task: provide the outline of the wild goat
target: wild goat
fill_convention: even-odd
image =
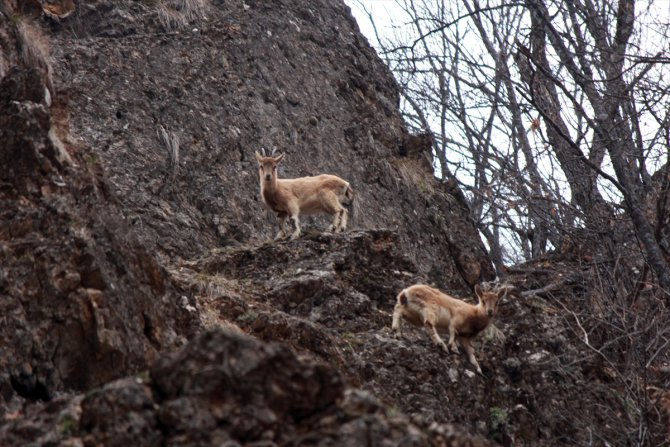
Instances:
[[[498,301],[508,289],[501,289],[497,291],[484,291],[479,285],[475,285],[475,293],[479,301],[478,305],[473,305],[445,294],[434,288],[425,285],[417,284],[403,290],[398,296],[393,315],[392,329],[401,335],[401,317],[417,326],[424,326],[433,342],[447,352],[457,352],[456,339],[460,342],[468,355],[470,363],[476,368],[478,373],[483,374],[475,357],[472,341],[476,336],[489,326],[490,322],[496,311]],[[445,329],[449,335],[448,347],[440,337],[436,328]]]
[[[255,151],[255,156],[259,165],[260,190],[263,201],[268,208],[277,213],[277,219],[280,231],[274,240],[286,238],[284,226],[286,218],[290,217],[293,222],[295,229],[290,238],[295,239],[299,237],[301,232],[299,218],[300,213],[305,214],[313,214],[324,213],[336,216],[328,231],[338,233],[346,229],[348,217],[348,212],[342,205],[343,200],[353,201],[353,191],[348,182],[334,175],[323,174],[316,176],[304,177],[292,179],[279,179],[277,173],[277,167],[285,154],[265,156],[264,150],[262,155]]]

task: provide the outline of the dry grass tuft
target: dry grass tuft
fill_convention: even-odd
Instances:
[[[498,328],[494,324],[490,324],[484,331],[482,337],[485,340],[494,344],[494,345],[501,346],[505,344],[506,338],[505,334]]]
[[[16,29],[18,40],[18,54],[21,64],[27,67],[35,68],[39,70],[44,74],[48,89],[52,97],[54,93],[52,77],[52,68],[49,44],[48,39],[41,31],[38,27],[33,25],[25,19],[17,20]]]
[[[392,165],[396,168],[404,185],[409,188],[417,188],[423,193],[429,195],[433,195],[435,192],[436,181],[432,172],[426,172],[425,165],[419,160],[408,158],[397,158],[392,161]]]
[[[241,286],[237,281],[227,279],[221,276],[197,273],[189,279],[191,283],[197,291],[197,299],[200,305],[200,312],[199,317],[204,327],[209,328],[218,327],[237,332],[243,332],[241,328],[235,323],[221,317],[219,308],[222,300],[226,301],[227,297],[239,297],[238,291]]]
[[[200,273],[186,267],[168,267],[167,270],[173,283],[179,287],[192,292],[197,303],[198,313],[199,318],[204,327],[208,328],[219,327],[232,331],[243,332],[238,325],[222,317],[220,309],[223,303],[243,299],[239,291],[244,289],[244,285],[235,280],[231,280],[219,275]]]
[[[204,19],[210,7],[209,0],[159,0],[157,4],[158,19],[165,29],[169,30],[182,29],[187,26],[190,21]]]

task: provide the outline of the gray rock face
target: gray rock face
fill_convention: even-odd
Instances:
[[[83,390],[148,366],[160,350],[181,345],[193,321],[176,305],[173,290],[163,269],[152,255],[140,244],[107,191],[107,184],[96,170],[99,166],[88,166],[81,155],[64,149],[54,130],[58,124],[44,97],[48,81],[40,69],[15,65],[0,81],[0,204],[0,409],[15,409],[22,400],[49,400],[59,389]],[[13,24],[2,22],[0,30],[5,31]]]
[[[430,277],[462,289],[491,275],[490,262],[460,203],[434,179],[427,159],[430,139],[408,136],[397,110],[398,92],[391,76],[358,32],[344,4],[337,2],[215,2],[191,15],[169,2],[91,1],[72,2],[63,0],[47,4],[3,2],[0,8],[0,236],[0,408],[4,413],[6,439],[29,441],[26,428],[37,422],[24,416],[33,409],[41,423],[51,420],[56,426],[40,428],[43,443],[67,439],[68,433],[86,433],[82,441],[113,445],[158,442],[163,429],[153,412],[155,390],[127,378],[105,386],[104,391],[70,398],[62,394],[89,390],[150,366],[162,351],[176,349],[201,326],[200,309],[212,311],[164,269],[219,247],[257,246],[275,231],[260,203],[252,152],[262,146],[276,147],[288,155],[281,174],[286,177],[331,172],[350,180],[358,194],[352,226],[362,228],[392,227],[401,231],[364,233],[319,241],[305,238],[304,271],[284,280],[267,277],[268,296],[288,312],[230,313],[258,336],[313,348],[317,356],[325,357],[335,346],[323,330],[347,320],[357,327],[366,327],[357,312],[383,321],[376,309],[387,306],[401,280]],[[281,277],[280,264],[252,248],[247,251],[255,265],[228,261],[231,282],[262,274],[264,266]],[[260,427],[275,426],[269,410],[299,418],[303,407],[285,409],[274,402],[259,414]],[[339,253],[317,268],[307,257],[324,257],[328,249]],[[346,426],[353,440],[362,436],[355,421]],[[365,272],[365,266],[386,266],[396,272]],[[186,17],[176,29],[165,14]],[[289,261],[293,255],[290,245],[276,250]],[[385,257],[399,243],[405,256]],[[183,416],[165,407],[159,418]],[[323,220],[305,220],[306,226],[325,227]],[[131,421],[113,416],[122,407]],[[40,17],[42,6],[52,12]],[[186,7],[208,2],[185,2]],[[164,139],[157,130],[167,128]],[[395,280],[379,287],[390,276]]]
[[[480,438],[469,436],[449,425],[413,423],[405,416],[388,414],[381,403],[369,393],[345,387],[342,377],[330,366],[299,357],[284,345],[263,343],[242,334],[216,330],[204,332],[178,353],[160,358],[152,368],[149,377],[123,379],[70,399],[58,399],[19,420],[0,427],[0,440],[5,445],[23,445],[30,442],[70,445],[143,446],[186,445],[305,445],[322,446],[371,444],[381,446],[405,445],[414,446],[436,445],[487,446],[492,444]]]
[[[434,347],[419,327],[398,340],[389,330],[396,293],[414,282],[428,282],[468,300],[470,285],[493,277],[490,261],[465,211],[461,192],[432,178],[429,136],[408,136],[397,110],[398,92],[392,77],[358,32],[343,3],[335,1],[79,1],[75,12],[54,23],[73,4],[70,0],[34,1],[32,10],[54,9],[41,33],[52,49],[52,65],[26,52],[26,33],[13,18],[9,0],[0,4],[0,270],[0,445],[381,445],[489,445],[444,423],[453,422],[507,445],[587,444],[595,432],[614,441],[629,428],[627,399],[612,384],[612,374],[581,342],[567,317],[532,300],[513,297],[506,299],[494,324],[506,337],[484,335],[476,344],[484,376],[474,375],[463,355],[446,355]],[[348,179],[358,194],[351,231],[341,235],[323,234],[324,218],[304,218],[304,237],[292,242],[265,243],[277,231],[261,205],[253,151],[263,146],[287,153],[280,175],[290,177],[330,172]],[[538,287],[552,278],[518,274],[516,286]],[[583,291],[575,288],[560,299],[573,300]],[[601,418],[600,408],[614,409]]]
[[[59,31],[52,33],[56,85],[69,94],[70,129],[103,165],[129,221],[139,228],[142,240],[170,258],[194,256],[212,248],[262,242],[277,234],[273,218],[269,218],[260,198],[254,150],[276,148],[287,155],[278,172],[284,178],[331,172],[351,182],[358,202],[350,227],[359,229],[396,228],[403,249],[433,281],[461,290],[494,276],[491,263],[459,197],[433,177],[430,137],[408,135],[398,110],[399,92],[393,77],[361,35],[346,6],[338,0],[264,2],[214,1],[208,8],[191,11],[143,2],[125,0],[113,2],[82,1],[76,16],[62,22]],[[173,156],[157,133],[160,126],[179,139],[178,157]],[[176,16],[195,17],[188,25],[167,27],[160,20],[166,9]],[[329,223],[323,218],[303,218],[304,225],[325,228]]]

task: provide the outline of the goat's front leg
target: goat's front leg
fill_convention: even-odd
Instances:
[[[337,212],[336,210],[334,221],[329,230],[330,231],[336,233],[340,233],[346,229],[347,219],[347,210],[341,207]]]
[[[292,240],[294,240],[300,237],[301,232],[300,227],[300,223],[299,218],[297,213],[291,215],[291,218],[293,222],[295,229],[290,238]]]
[[[396,304],[393,315],[392,325],[392,329],[398,337],[402,337],[402,328],[401,324],[402,316],[402,304]]]
[[[274,240],[276,241],[282,239],[286,238],[285,227],[285,222],[287,215],[284,213],[279,213],[277,216],[277,222],[279,227],[279,231],[277,235]]]
[[[334,214],[334,218],[333,222],[328,228],[328,232],[336,233],[339,232],[339,229],[341,217],[341,213],[337,210]]]
[[[449,353],[449,349],[445,343],[438,334],[436,329],[434,325],[427,321],[424,325],[430,337],[434,344],[442,348],[445,352]]]
[[[470,338],[465,338],[460,340],[468,356],[470,362],[476,369],[479,374],[483,375],[482,371],[475,357],[474,347],[472,346],[472,342]]]
[[[448,344],[451,351],[451,352],[455,353],[459,352],[455,341],[456,337],[456,332],[455,327],[452,321],[450,321],[448,326],[449,338]]]
[[[341,211],[341,214],[340,219],[338,232],[342,232],[346,230],[348,218],[348,212],[344,207]]]

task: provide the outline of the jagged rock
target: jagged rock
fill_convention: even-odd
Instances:
[[[352,229],[398,228],[401,248],[433,282],[463,290],[495,276],[490,260],[462,201],[435,179],[430,160],[430,136],[409,136],[397,107],[400,92],[391,74],[359,32],[346,6],[340,1],[289,0],[280,4],[231,1],[205,2],[156,2],[86,0],[80,2],[77,13],[53,34],[56,82],[69,92],[70,107],[79,112],[72,116],[71,128],[99,157],[127,213],[142,229],[142,239],[170,257],[194,257],[216,246],[263,242],[276,234],[274,219],[268,219],[260,198],[254,149],[275,147],[286,155],[279,177],[295,177],[323,172],[336,174],[352,183],[358,204],[351,222]],[[157,132],[161,128],[178,137],[181,146],[176,164]],[[304,218],[304,224],[326,228],[325,218]]]
[[[407,445],[413,446],[444,445],[482,447],[492,444],[483,439],[469,436],[449,425],[414,423],[400,413],[389,415],[383,404],[367,392],[346,387],[340,374],[331,366],[299,357],[284,345],[263,343],[239,333],[217,330],[204,332],[179,352],[159,359],[152,367],[148,378],[129,378],[116,381],[81,396],[60,398],[0,427],[0,444],[17,445],[34,441],[59,445],[153,446],[166,445],[292,445],[308,446],[357,445],[362,442],[380,446]]]
[[[382,327],[388,324],[380,310],[389,311],[394,306],[397,293],[403,288],[413,283],[427,280],[417,272],[418,266],[400,252],[398,233],[381,230],[355,231],[338,235],[330,234],[319,234],[299,240],[231,250],[217,253],[183,264],[191,269],[206,274],[209,278],[198,277],[213,282],[222,277],[243,287],[246,299],[242,301],[235,299],[239,306],[229,306],[224,302],[220,302],[221,313],[233,321],[249,310],[249,298],[278,310],[305,318],[328,327],[335,328],[347,325],[349,329],[363,330]],[[191,283],[184,285],[191,290],[199,285]],[[266,330],[265,324],[256,324]],[[364,315],[368,320],[359,320]]]
[[[509,376],[512,382],[517,382],[521,380],[522,376],[522,362],[518,358],[514,357],[510,357],[503,361],[502,365],[505,371]]]
[[[214,314],[267,341],[282,340],[298,351],[314,355],[332,364],[338,365],[350,382],[371,391],[404,411],[421,414],[430,422],[449,422],[456,416],[461,420],[461,408],[465,408],[467,399],[486,394],[487,382],[468,370],[468,360],[463,356],[449,356],[434,347],[422,330],[414,332],[409,340],[400,340],[390,334],[391,314],[399,291],[411,284],[425,281],[414,262],[402,253],[398,235],[388,230],[368,230],[336,234],[318,234],[292,241],[218,251],[175,267],[170,270],[178,279],[182,293],[193,294],[203,316]],[[453,401],[467,379],[470,390],[456,406]],[[496,368],[486,357],[494,347],[490,345],[480,359],[484,368]],[[218,285],[214,295],[204,282]]]
[[[0,402],[0,410],[15,411],[25,401],[47,401],[63,390],[84,390],[145,367],[156,357],[159,350],[180,345],[195,319],[185,316],[175,302],[176,298],[164,272],[126,224],[114,203],[105,196],[106,181],[89,170],[82,154],[75,154],[76,164],[64,164],[54,143],[52,113],[43,98],[47,80],[41,70],[14,66],[0,82],[0,187]],[[0,21],[0,31],[13,24]]]

